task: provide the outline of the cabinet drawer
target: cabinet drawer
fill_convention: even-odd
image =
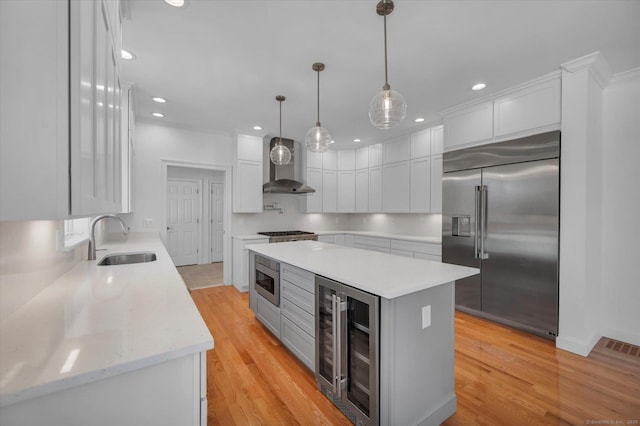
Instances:
[[[395,249],[391,249],[390,252],[390,254],[407,257],[411,257],[412,258],[414,257],[414,253],[410,251],[400,250]]]
[[[304,331],[313,337],[315,336],[315,316],[307,311],[306,309],[299,306],[294,302],[287,298],[281,298],[281,311],[283,316],[285,316]]]
[[[281,274],[282,280],[285,280],[311,293],[312,298],[315,293],[315,275],[308,271],[286,264],[281,264]]]
[[[414,257],[418,259],[422,259],[429,260],[437,262],[441,262],[441,256],[439,255],[428,254],[422,253],[416,253],[418,252],[414,253]]]
[[[355,244],[353,247],[371,251],[375,251],[383,253],[390,253],[390,249],[388,248],[374,246],[359,244]]]
[[[390,248],[390,243],[389,239],[376,237],[358,236],[356,235],[354,239],[354,244],[357,246],[363,245],[366,246],[372,246],[382,248]]]
[[[256,300],[256,318],[276,337],[280,338],[280,309],[264,298],[260,295],[257,295]]]
[[[441,246],[437,244],[416,241],[398,240],[391,240],[391,248],[397,250],[412,251],[410,252],[436,255],[441,255]]]
[[[287,348],[309,368],[313,371],[315,371],[315,339],[293,323],[286,316],[282,316],[282,325],[281,323],[282,333],[281,340]]]
[[[310,314],[314,314],[315,305],[314,294],[299,287],[285,280],[281,280],[281,293],[282,299],[286,299],[295,304]]]

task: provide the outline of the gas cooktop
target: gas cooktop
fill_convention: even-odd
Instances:
[[[270,243],[275,242],[296,241],[301,240],[317,240],[317,236],[316,233],[297,230],[291,231],[276,231],[258,232],[258,234],[264,235],[270,237],[269,241]]]

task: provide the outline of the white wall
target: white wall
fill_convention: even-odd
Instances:
[[[164,208],[163,204],[162,160],[170,160],[176,162],[196,163],[205,166],[231,167],[233,163],[235,143],[231,137],[226,135],[206,133],[174,128],[147,121],[138,121],[136,125],[135,146],[135,165],[134,212],[124,216],[132,231],[153,231],[158,233],[161,229]],[[143,227],[144,219],[151,219],[153,224],[149,227]]]
[[[79,263],[84,249],[86,252],[86,243],[74,250],[67,252],[56,251],[56,232],[63,229],[63,221],[18,221],[16,222],[0,222],[0,320],[5,319],[61,276]]]
[[[640,275],[637,270],[640,263],[640,226],[638,226],[638,215],[640,211],[640,136],[640,68],[615,77],[604,92],[603,173],[603,236],[601,302],[603,306],[602,335],[640,345]]]

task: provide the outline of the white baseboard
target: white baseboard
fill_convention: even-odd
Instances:
[[[576,354],[585,357],[589,354],[595,345],[602,336],[597,332],[586,339],[581,340],[573,337],[568,337],[558,336],[556,339],[556,348],[568,351]]]

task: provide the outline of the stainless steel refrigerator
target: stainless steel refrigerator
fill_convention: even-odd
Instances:
[[[558,334],[559,203],[560,132],[555,131],[514,140],[448,152],[443,155],[443,185],[442,250],[443,262],[480,268],[481,274],[455,281],[455,301],[457,309],[552,339]]]

